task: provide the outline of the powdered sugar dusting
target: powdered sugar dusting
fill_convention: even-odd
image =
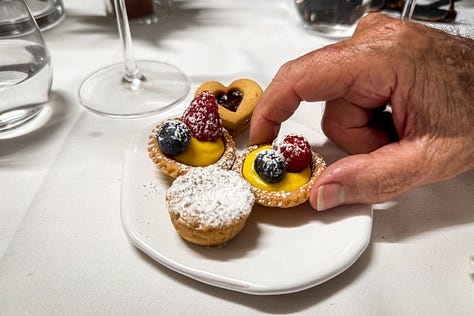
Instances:
[[[276,138],[272,143],[272,148],[282,153],[286,160],[287,164],[287,171],[294,172],[300,172],[309,165],[311,158],[311,147],[309,143],[304,136],[297,134],[288,134],[288,135],[281,137]]]
[[[221,136],[223,127],[222,120],[218,111],[218,105],[215,96],[211,93],[207,91],[203,91],[193,99],[188,107],[184,112],[182,118],[183,122],[188,126],[193,136],[198,139],[204,141],[214,141]]]
[[[273,149],[264,149],[257,154],[254,163],[254,168],[258,175],[263,179],[268,182],[273,183],[278,182],[284,177],[285,173],[286,164],[286,160],[282,153]]]
[[[291,158],[300,156],[301,155],[305,152],[304,148],[305,148],[304,138],[305,137],[299,134],[287,134],[289,135],[281,136],[277,137],[272,143],[272,147],[276,150],[281,152],[285,151],[289,153]],[[284,140],[288,137],[293,138],[295,138],[295,143],[293,144],[286,141]]]
[[[160,191],[160,187],[156,184],[152,182],[148,183],[150,184],[142,184],[142,187],[147,190],[147,193],[145,195],[146,198],[153,196],[154,196]]]
[[[156,136],[158,140],[159,141],[163,139],[164,137],[160,133],[161,130],[165,128],[171,130],[172,132],[167,133],[168,137],[169,137],[174,141],[183,141],[187,139],[190,132],[189,133],[189,128],[182,121],[175,119],[170,119],[166,121],[165,121],[156,132]]]
[[[182,220],[192,225],[198,229],[213,227],[217,228],[228,225],[247,217],[251,211],[255,198],[248,183],[240,175],[233,171],[224,170],[214,166],[200,167],[193,168],[186,174],[177,178],[170,187],[167,193],[168,204],[172,206],[169,211],[177,213]]]
[[[267,191],[254,186],[250,186],[255,196],[255,203],[257,203],[265,206],[287,208],[296,206],[307,201],[309,197],[312,187],[323,170],[325,169],[326,165],[324,159],[318,153],[312,153],[311,168],[311,178],[308,182],[297,189],[290,191]],[[248,147],[238,155],[232,169],[242,175],[244,162],[250,153],[256,150],[260,146],[256,145]]]

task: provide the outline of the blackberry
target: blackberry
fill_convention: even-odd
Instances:
[[[274,183],[278,182],[282,180],[286,173],[286,161],[284,156],[279,152],[275,150],[271,149],[264,149],[257,154],[255,158],[254,164],[254,168],[257,174],[265,181],[270,183]]]
[[[169,120],[162,124],[157,132],[156,136],[160,150],[164,153],[169,155],[174,156],[178,155],[186,150],[190,142],[191,138],[191,133],[188,127],[182,121],[176,120]]]

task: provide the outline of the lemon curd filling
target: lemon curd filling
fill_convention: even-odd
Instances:
[[[274,183],[269,183],[260,178],[254,168],[254,161],[257,154],[262,150],[266,149],[270,149],[273,147],[271,145],[267,145],[258,148],[250,153],[246,158],[244,162],[243,167],[242,173],[245,179],[255,187],[268,191],[291,191],[297,189],[308,182],[311,177],[311,167],[309,166],[299,173],[287,172],[281,181]]]
[[[210,165],[218,161],[223,154],[225,150],[225,146],[222,138],[219,138],[215,141],[201,141],[191,136],[191,139],[188,148],[182,153],[174,157],[174,159],[181,163],[191,166],[196,167],[201,167]]]

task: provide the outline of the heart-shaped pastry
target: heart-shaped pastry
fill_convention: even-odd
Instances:
[[[250,79],[239,79],[234,81],[227,87],[221,83],[216,81],[207,81],[200,85],[194,94],[197,95],[203,91],[208,91],[214,94],[218,102],[219,113],[221,117],[224,126],[232,136],[236,136],[240,134],[248,128],[253,111],[263,92],[262,88],[254,81]]]

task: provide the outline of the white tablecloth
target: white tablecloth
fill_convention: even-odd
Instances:
[[[162,116],[130,120],[105,119],[87,111],[79,104],[77,92],[81,82],[90,72],[121,59],[121,49],[114,20],[105,17],[103,2],[95,0],[79,1],[66,0],[67,19],[44,34],[51,53],[54,72],[52,103],[53,115],[47,124],[32,134],[0,142],[0,315],[103,315],[116,314],[139,315],[245,315],[249,314],[350,315],[468,315],[474,313],[474,271],[469,259],[474,252],[474,172],[468,172],[449,181],[416,189],[391,202],[374,206],[373,230],[369,247],[355,264],[337,277],[308,290],[282,296],[253,296],[206,285],[171,271],[152,260],[131,245],[121,225],[120,214],[121,169],[126,146]],[[132,25],[136,58],[163,60],[179,66],[192,80],[194,88],[202,81],[211,77],[232,79],[241,74],[255,74],[265,86],[283,62],[332,42],[302,29],[291,0],[267,1],[248,0],[242,1],[194,0],[176,2],[176,14],[163,23],[154,25]],[[322,104],[304,104],[298,110],[293,118],[318,129]],[[472,0],[457,2],[461,32],[473,33],[474,4]],[[187,101],[175,108],[178,113]]]

